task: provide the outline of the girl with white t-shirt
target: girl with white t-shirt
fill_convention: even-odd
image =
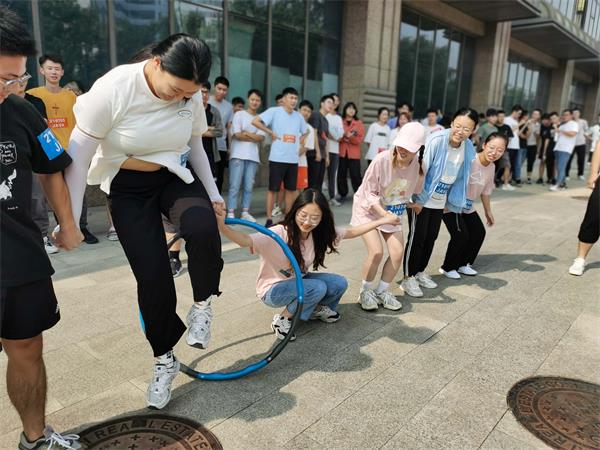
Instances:
[[[412,206],[411,201],[412,194],[420,190],[424,174],[420,162],[425,141],[426,130],[420,123],[414,122],[403,126],[390,149],[378,154],[365,173],[362,183],[354,197],[351,225],[358,225],[371,222],[391,212],[400,217]],[[404,243],[401,223],[394,225],[383,225],[361,236],[369,253],[363,265],[361,291],[358,300],[363,310],[376,310],[380,304],[386,309],[395,310],[401,309],[402,305],[388,288],[401,267]],[[384,265],[378,286],[374,286],[374,280],[383,256],[382,237],[389,255]]]
[[[473,207],[473,202],[480,196],[488,226],[493,226],[494,220],[491,208],[490,196],[494,188],[495,164],[503,155],[508,144],[508,139],[503,133],[493,132],[487,137],[481,150],[472,161],[467,194],[467,204],[460,213],[448,211],[443,216],[443,220],[450,234],[450,239],[443,264],[439,272],[451,279],[461,279],[461,274],[471,276],[477,275],[477,271],[471,267],[477,257],[486,235],[485,227],[477,212]]]
[[[390,135],[389,142],[392,143],[396,138],[401,128],[405,125],[410,122],[410,116],[405,112],[400,112],[398,115],[396,122],[397,126],[391,130]]]
[[[370,125],[364,140],[365,143],[369,144],[368,150],[365,156],[368,165],[374,159],[378,153],[388,149],[391,130],[387,124],[389,113],[388,108],[384,107],[378,109],[378,121]]]
[[[176,313],[176,295],[161,218],[162,213],[180,230],[189,258],[189,270],[195,302],[187,315],[188,334],[186,340],[189,345],[204,348],[209,344],[212,315],[211,302],[219,293],[220,274],[222,269],[221,244],[214,211],[223,209],[223,200],[217,190],[202,143],[202,135],[207,129],[206,116],[199,90],[209,76],[211,63],[210,51],[205,42],[184,34],[175,34],[152,47],[150,59],[138,63],[118,66],[96,81],[89,92],[79,97],[74,109],[77,125],[71,136],[69,148],[73,162],[65,172],[75,218],[79,215],[86,183],[99,184],[107,194],[115,228],[137,282],[138,301],[146,335],[156,358],[153,376],[147,391],[147,406],[160,409],[170,401],[171,384],[179,369],[179,363],[173,354],[173,348],[187,328]]]
[[[330,323],[338,321],[341,315],[335,310],[348,285],[347,280],[339,274],[317,272],[320,267],[324,267],[324,260],[327,253],[337,252],[337,248],[341,240],[358,237],[382,225],[398,225],[401,219],[390,211],[376,220],[355,227],[341,228],[335,226],[331,209],[324,195],[320,191],[310,188],[300,193],[281,224],[269,228],[287,243],[295,257],[303,273],[304,303],[300,319],[305,321],[315,319]],[[223,235],[240,246],[251,248],[253,252],[259,254],[261,263],[256,286],[257,296],[267,305],[273,307],[285,307],[281,313],[274,316],[271,327],[278,339],[284,339],[290,331],[292,317],[297,308],[295,274],[289,261],[277,243],[270,237],[260,233],[248,235],[234,230],[224,224],[224,214],[217,212],[220,230]],[[292,335],[290,341],[296,338]]]
[[[478,113],[470,108],[462,108],[454,114],[450,128],[431,134],[427,137],[423,159],[423,166],[426,174],[422,191],[412,197],[415,204],[408,215],[410,229],[404,256],[404,279],[401,285],[405,293],[413,297],[423,297],[422,287],[432,289],[438,286],[425,271],[429,262],[439,231],[445,209],[459,213],[467,204],[467,190],[471,164],[476,155],[474,147],[469,138],[478,123]]]

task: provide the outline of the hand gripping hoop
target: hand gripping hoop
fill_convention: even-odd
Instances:
[[[292,252],[286,243],[279,236],[269,229],[259,224],[240,219],[226,219],[225,223],[229,225],[240,225],[248,227],[268,236],[277,242],[290,262],[294,271],[296,276],[297,308],[293,317],[290,331],[285,338],[276,345],[269,354],[259,361],[239,370],[230,372],[217,372],[207,373],[199,372],[180,362],[181,371],[191,377],[202,380],[219,381],[237,379],[257,371],[264,367],[275,359],[287,344],[295,329],[303,308],[304,292],[301,270]],[[181,237],[177,234],[167,244],[169,248]],[[145,331],[145,325],[140,311],[140,319],[142,330]]]

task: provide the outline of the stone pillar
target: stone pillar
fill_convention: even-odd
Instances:
[[[552,71],[550,83],[549,96],[547,110],[559,112],[568,107],[571,86],[573,77],[574,65],[574,60],[569,60],[567,61],[561,61],[558,68]]]
[[[342,101],[354,101],[366,123],[375,119],[377,109],[382,106],[394,107],[396,94],[397,65],[401,11],[401,0],[359,0],[347,2],[344,11],[342,70],[342,86],[341,91]]]
[[[497,23],[486,23],[485,28],[485,35],[476,41],[473,72],[473,80],[471,90],[470,105],[478,111],[483,112],[490,107],[501,107],[506,80],[508,55],[510,46],[511,28],[511,22],[501,22]]]

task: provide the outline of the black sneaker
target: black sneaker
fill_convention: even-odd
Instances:
[[[536,184],[541,185],[545,184],[544,183],[543,179],[542,178],[538,178],[538,181],[537,179]]]
[[[531,185],[532,183],[531,177],[530,179],[528,176],[526,183],[526,184]]]
[[[88,244],[96,244],[99,242],[98,238],[91,233],[87,228],[82,228],[81,231],[84,237],[84,242]]]
[[[273,226],[274,224],[272,219],[267,219],[266,224],[265,222],[265,227],[269,228]]]
[[[175,278],[179,276],[183,270],[181,261],[179,259],[175,258],[170,258],[170,264],[173,278]]]

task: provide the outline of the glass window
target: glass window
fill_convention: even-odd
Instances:
[[[21,19],[30,33],[33,33],[31,2],[27,0],[3,0],[3,4],[18,15]],[[42,81],[37,69],[37,58],[33,57],[27,57],[27,72],[32,75],[32,79],[29,80],[28,87],[35,87],[38,83],[38,77],[40,82],[44,82]]]
[[[194,5],[184,2],[178,1],[174,4],[175,26],[175,32],[182,32],[204,40],[207,44],[211,51],[212,61],[210,76],[211,82],[216,77],[222,74],[222,63],[221,59],[222,51],[222,16],[223,12]]]
[[[443,106],[443,111],[447,114],[453,114],[453,112],[457,110],[457,102],[459,78],[460,50],[461,48],[462,34],[456,31],[452,31],[452,32],[449,44],[449,51],[447,75],[446,89],[445,102]]]
[[[273,23],[287,28],[287,27],[299,30],[304,30],[305,26],[305,0],[272,0],[272,17]]]
[[[273,101],[276,95],[288,86],[293,87],[302,95],[303,81],[304,47],[304,33],[295,31],[277,26],[273,26],[272,47],[271,82],[269,99]]]
[[[423,117],[428,107],[430,86],[432,79],[432,69],[434,44],[434,40],[436,24],[428,19],[421,17],[418,41],[417,72],[416,76],[418,81],[416,84],[414,96],[415,100],[414,104],[415,108],[414,113],[416,117]]]
[[[474,66],[475,44],[475,39],[463,35],[464,37],[462,49],[462,53],[460,73],[459,94],[457,109],[464,106],[469,106],[472,81],[472,67]],[[454,111],[448,111],[448,113],[454,113]]]
[[[168,0],[121,0],[113,2],[116,30],[117,65],[125,63],[135,55],[142,48],[163,39],[169,35],[169,24],[168,17],[169,13]],[[83,2],[87,0],[79,0]]]
[[[444,97],[446,87],[449,49],[449,38],[452,30],[438,27],[435,38],[435,46],[434,48],[435,54],[433,70],[433,81],[432,85],[431,98],[428,106],[437,109],[443,109]]]
[[[255,87],[265,93],[267,49],[267,28],[265,24],[241,18],[232,14],[229,19],[228,54],[229,76],[230,84],[229,99],[238,96],[245,98],[248,90]]]
[[[343,2],[339,1],[311,0],[309,3],[309,31],[324,35],[330,36],[334,38],[339,38],[341,31],[341,26]]]
[[[414,102],[413,93],[413,83],[417,49],[416,45],[418,30],[419,17],[410,11],[403,11],[400,33],[400,37],[398,61],[397,90],[398,101],[407,101]]]
[[[75,80],[80,82],[88,90],[92,83],[110,68],[108,42],[107,2],[102,0],[75,0],[61,2],[59,8],[55,2],[39,2],[39,8],[43,53],[58,54],[64,59],[64,67],[65,74],[60,83],[63,84]]]
[[[513,54],[509,54],[508,61],[508,72],[502,105],[505,110],[510,111],[513,105],[520,104],[526,109],[530,111],[537,108],[545,109],[547,102],[550,79],[549,71],[529,61],[525,61]]]
[[[234,13],[242,16],[249,17],[265,21],[267,21],[267,9],[268,0],[228,0],[228,6],[230,13]]]
[[[319,104],[320,96],[338,91],[339,85],[339,42],[318,36],[311,35],[309,39],[309,53],[308,58],[307,85],[305,90],[304,97],[311,101],[315,107]]]

